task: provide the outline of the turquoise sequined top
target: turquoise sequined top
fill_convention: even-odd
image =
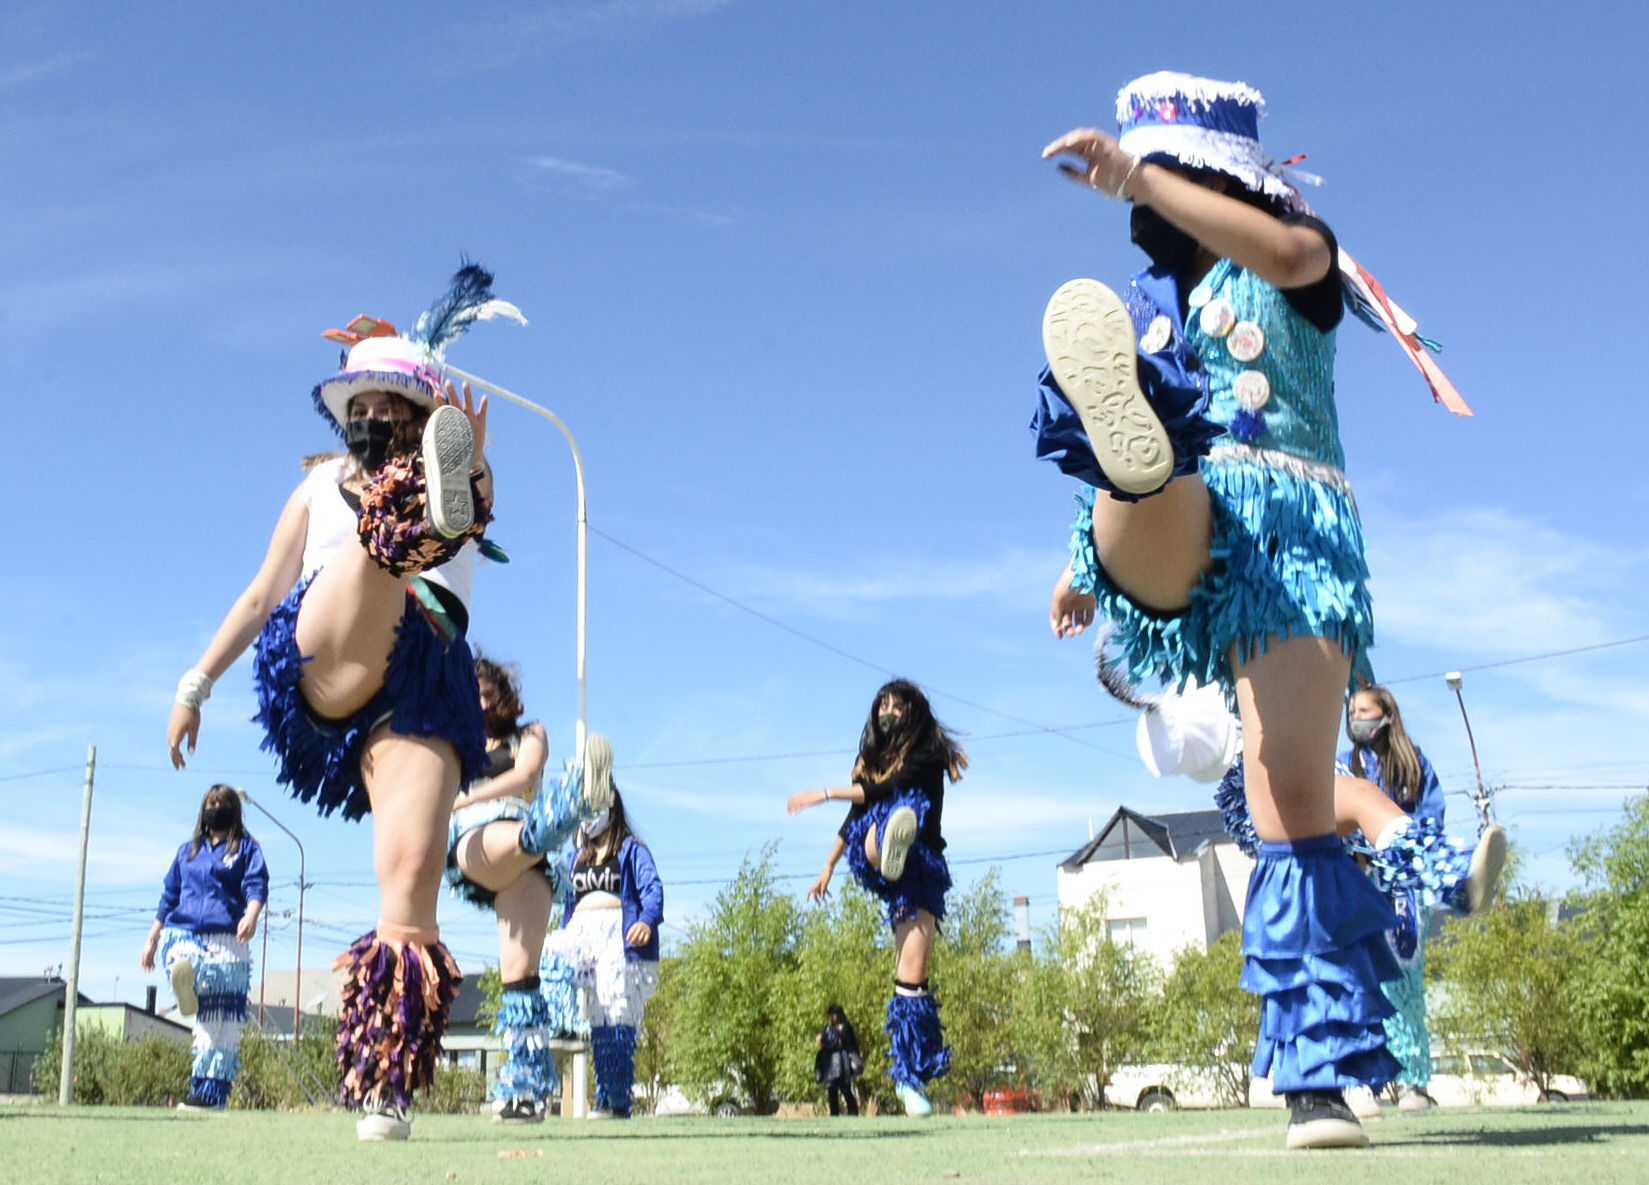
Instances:
[[[1335,332],[1324,333],[1304,318],[1277,287],[1227,259],[1221,259],[1189,293],[1185,339],[1206,368],[1210,383],[1209,417],[1227,429],[1213,447],[1240,444],[1277,451],[1344,469],[1334,397]]]

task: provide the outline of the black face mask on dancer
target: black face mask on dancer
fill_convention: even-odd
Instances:
[[[344,442],[349,453],[369,472],[376,471],[388,458],[395,435],[397,425],[387,420],[371,418],[350,419],[344,426]]]
[[[1197,240],[1168,221],[1149,207],[1134,205],[1130,215],[1130,239],[1149,256],[1155,266],[1174,274],[1184,271],[1192,262],[1199,247]]]
[[[233,808],[221,806],[206,808],[203,814],[203,820],[206,830],[213,832],[219,832],[228,831],[234,820]]]

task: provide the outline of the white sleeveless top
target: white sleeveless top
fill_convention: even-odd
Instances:
[[[299,489],[308,511],[308,524],[302,563],[303,576],[307,577],[322,568],[338,548],[357,535],[357,514],[346,502],[340,487],[350,464],[349,457],[340,457],[318,464],[307,473]],[[472,594],[474,561],[479,548],[470,539],[453,560],[423,574],[424,579],[450,590],[468,610]]]

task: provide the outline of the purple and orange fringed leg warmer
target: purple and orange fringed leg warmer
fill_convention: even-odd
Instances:
[[[344,978],[336,1057],[341,1071],[340,1099],[348,1108],[360,1110],[370,1101],[390,1097],[401,1108],[408,1108],[414,1091],[432,1086],[451,1005],[463,977],[435,930],[381,924],[356,942],[334,965]]]
[[[442,537],[430,524],[427,514],[427,486],[416,455],[390,457],[370,478],[361,493],[357,529],[362,545],[376,565],[397,576],[411,576],[431,569],[454,558],[469,539],[479,539],[490,516],[490,505],[475,491],[475,523],[465,532],[453,538]]]

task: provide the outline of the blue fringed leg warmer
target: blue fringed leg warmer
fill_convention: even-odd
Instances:
[[[1426,907],[1442,907],[1466,913],[1465,892],[1473,848],[1447,836],[1439,818],[1411,818],[1401,821],[1400,829],[1372,848],[1369,855],[1370,871],[1380,889],[1390,895],[1413,890]]]
[[[532,802],[523,824],[519,844],[525,852],[540,854],[553,854],[573,836],[584,819],[583,806],[583,773],[581,765],[569,763],[559,778],[547,778]]]
[[[918,995],[904,995],[898,989],[888,1002],[885,1027],[891,1046],[889,1075],[895,1080],[922,1093],[930,1080],[944,1075],[949,1069],[950,1052],[944,1041],[943,1027],[939,1018],[939,1003],[923,985]]]
[[[540,972],[541,992],[546,1004],[546,1025],[551,1035],[556,1037],[589,1039],[591,1032],[590,1023],[581,1006],[580,994],[573,965],[558,953],[547,947],[541,959]]]
[[[592,1057],[597,1085],[597,1104],[621,1116],[630,1113],[634,1075],[634,1058],[637,1041],[637,1029],[628,1025],[595,1025],[591,1029]]]
[[[1395,1080],[1401,1068],[1387,1048],[1383,1020],[1394,1012],[1380,985],[1402,973],[1384,935],[1397,923],[1389,903],[1345,851],[1338,836],[1328,835],[1287,842],[1260,844],[1244,915],[1242,988],[1263,998],[1260,1030],[1252,1070],[1256,1077],[1270,1076],[1274,1093],[1338,1089],[1355,1085],[1378,1085]]]
[[[548,1100],[560,1082],[549,1046],[549,1010],[536,977],[507,984],[502,991],[500,1006],[492,1028],[502,1041],[506,1058],[492,1092],[494,1098],[505,1100],[531,1100],[540,1104]]]

